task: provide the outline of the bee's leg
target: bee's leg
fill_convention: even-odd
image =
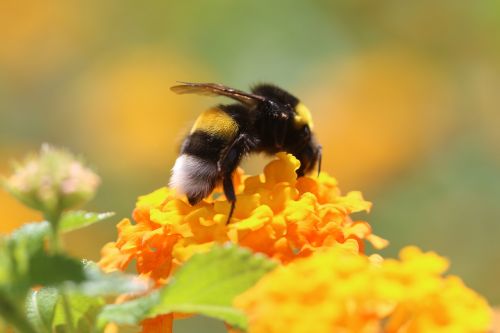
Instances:
[[[320,145],[318,145],[317,150],[317,155],[318,167],[318,171],[317,176],[319,177],[321,171],[322,161],[322,146]]]
[[[235,208],[236,199],[234,187],[232,180],[231,174],[229,173],[224,176],[223,181],[223,187],[224,193],[227,199],[231,204],[231,207],[226,221],[226,225],[229,224]]]
[[[227,199],[231,204],[230,210],[226,224],[230,222],[233,213],[235,208],[236,198],[234,187],[232,180],[232,174],[240,162],[242,157],[250,150],[251,141],[248,135],[241,133],[228,147],[222,154],[217,164],[219,172],[222,174],[223,182],[223,187],[224,193]]]
[[[223,169],[233,168],[233,170],[236,168],[241,158],[242,157],[237,155],[243,155],[247,151],[245,142],[247,139],[247,135],[241,133],[228,147],[224,149],[217,163],[217,168],[219,173],[223,173]]]

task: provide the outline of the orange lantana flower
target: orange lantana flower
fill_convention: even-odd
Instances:
[[[491,324],[491,311],[485,299],[466,287],[457,276],[442,277],[448,266],[448,261],[432,252],[424,253],[414,247],[404,248],[400,254],[400,260],[388,260],[380,262],[380,257],[373,259],[338,246],[326,250],[317,252],[309,257],[278,268],[264,277],[254,286],[236,298],[235,305],[245,312],[249,320],[249,333],[295,333],[312,332],[319,333],[342,332],[486,332]],[[301,284],[306,276],[308,281]]]
[[[360,192],[350,192],[342,196],[335,179],[322,172],[319,177],[297,177],[295,172],[300,166],[299,161],[291,155],[279,153],[276,159],[266,166],[263,174],[256,176],[246,176],[239,170],[233,178],[237,195],[236,207],[230,223],[225,224],[230,207],[220,188],[215,190],[212,196],[192,207],[184,197],[179,197],[174,190],[165,187],[139,198],[133,216],[135,223],[125,218],[118,225],[118,241],[106,244],[102,250],[101,266],[105,271],[125,270],[132,260],[136,260],[136,268],[139,275],[153,279],[158,287],[165,284],[175,268],[181,265],[195,253],[207,251],[216,243],[232,242],[256,252],[262,253],[283,263],[288,263],[296,258],[308,256],[316,250],[341,243],[358,253],[364,252],[364,241],[368,240],[377,248],[385,247],[386,241],[372,234],[368,222],[352,220],[349,214],[370,209],[371,203],[364,200]],[[144,332],[154,332],[145,328],[172,319],[171,315],[143,322]]]
[[[350,213],[370,210],[371,203],[364,200],[360,192],[350,192],[342,196],[335,179],[323,173],[318,177],[297,177],[295,171],[299,166],[299,161],[291,155],[279,153],[276,159],[266,166],[263,174],[256,176],[245,176],[240,170],[235,174],[234,181],[237,194],[237,203],[231,223],[225,224],[230,207],[220,189],[216,189],[212,196],[191,207],[185,198],[179,198],[174,191],[168,188],[162,188],[139,198],[133,214],[134,224],[127,219],[122,220],[117,226],[119,232],[117,241],[106,244],[102,251],[101,266],[107,270],[124,270],[134,258],[138,273],[154,280],[159,284],[164,284],[172,271],[195,253],[208,250],[215,243],[232,242],[267,255],[284,263],[290,262],[297,257],[308,256],[317,249],[352,239],[356,251],[363,252],[365,238],[377,248],[385,246],[386,242],[372,233],[368,222],[351,220]]]

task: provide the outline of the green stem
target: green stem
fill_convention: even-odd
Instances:
[[[73,318],[69,300],[64,289],[62,289],[61,292],[61,297],[66,321],[69,333],[73,333],[76,332],[75,328],[73,325]]]
[[[53,254],[62,252],[62,248],[61,239],[59,233],[59,226],[62,213],[59,209],[56,209],[52,212],[46,212],[44,215],[45,219],[50,223],[52,232],[50,239],[50,250]]]

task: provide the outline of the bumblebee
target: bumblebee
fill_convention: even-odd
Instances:
[[[190,204],[194,205],[210,194],[216,186],[222,183],[224,194],[231,205],[226,224],[230,221],[235,207],[236,199],[234,187],[232,181],[232,175],[244,156],[250,153],[260,153],[273,154],[282,151],[292,154],[300,161],[300,168],[296,171],[298,176],[311,172],[318,163],[318,174],[321,167],[321,147],[317,142],[312,131],[313,127],[312,117],[307,107],[294,96],[277,86],[269,84],[258,84],[248,93],[216,83],[195,83],[179,82],[179,85],[171,87],[172,91],[179,94],[195,94],[213,96],[224,96],[232,99],[238,103],[226,105],[218,105],[205,111],[198,117],[181,146],[180,153],[173,167],[169,186],[186,195]]]

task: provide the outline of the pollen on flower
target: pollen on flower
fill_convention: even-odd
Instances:
[[[154,279],[158,285],[166,283],[172,271],[188,259],[192,254],[208,250],[215,243],[232,242],[267,255],[284,263],[288,263],[298,257],[304,257],[319,249],[342,242],[359,252],[363,252],[365,239],[378,248],[385,246],[387,241],[373,235],[368,222],[352,220],[349,214],[370,209],[371,203],[364,200],[360,192],[352,192],[342,195],[335,179],[323,173],[318,177],[297,177],[295,171],[299,168],[300,162],[291,155],[281,153],[265,167],[263,175],[247,176],[240,170],[234,174],[234,182],[237,194],[237,204],[230,224],[226,225],[229,204],[222,193],[222,189],[216,189],[212,196],[191,207],[184,197],[180,197],[171,189],[164,187],[139,198],[133,216],[135,223],[125,219],[118,224],[118,240],[103,247],[100,265],[107,270],[124,270],[135,259],[138,274]]]
[[[293,333],[314,332],[319,333],[342,332],[486,332],[491,324],[491,311],[483,298],[465,286],[459,278],[454,276],[442,276],[448,265],[448,261],[434,253],[423,253],[417,248],[409,247],[402,250],[399,260],[390,260],[382,261],[347,251],[341,246],[337,245],[322,251],[318,251],[310,257],[295,261],[289,265],[280,267],[263,278],[253,287],[236,298],[235,305],[243,310],[249,319],[249,333],[277,333],[286,332]],[[306,276],[308,283],[301,283]]]

